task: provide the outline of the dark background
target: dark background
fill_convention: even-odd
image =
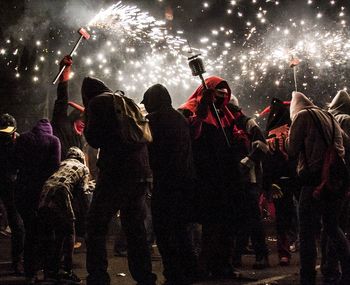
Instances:
[[[340,30],[344,34],[349,33],[349,26],[339,26],[339,12],[342,6],[346,16],[343,18],[349,22],[347,13],[350,1],[335,1],[333,6],[329,1],[314,1],[311,5],[307,5],[307,0],[283,1],[263,0],[256,0],[256,4],[249,0],[237,0],[235,6],[230,5],[230,1],[219,0],[197,1],[155,0],[139,1],[123,1],[123,3],[136,5],[158,19],[165,19],[165,13],[173,14],[173,19],[168,19],[166,25],[169,31],[174,33],[178,30],[185,31],[184,37],[195,47],[202,46],[200,39],[205,36],[212,38],[211,30],[224,26],[233,30],[229,37],[220,34],[215,40],[219,47],[210,52],[210,59],[221,58],[225,67],[214,73],[227,79],[234,93],[239,99],[244,110],[250,115],[262,110],[274,96],[287,101],[294,87],[293,74],[287,63],[283,69],[269,68],[266,74],[259,78],[259,84],[255,85],[245,78],[235,81],[234,76],[240,73],[240,66],[229,60],[232,56],[254,46],[258,47],[263,44],[267,34],[277,26],[284,23],[288,23],[289,19],[303,19],[314,18],[318,11],[322,13],[322,27],[334,31]],[[0,113],[9,112],[17,118],[20,132],[30,128],[36,120],[46,116],[50,118],[56,91],[56,87],[51,82],[58,69],[55,61],[70,51],[78,36],[76,31],[80,26],[84,26],[101,8],[105,8],[118,1],[69,0],[15,0],[9,1],[1,0],[0,11],[0,49],[6,50],[5,54],[0,54]],[[298,67],[299,89],[321,106],[330,101],[336,91],[347,86],[349,75],[349,61],[345,60],[341,65],[335,65],[317,72],[318,78],[314,80],[315,68],[305,59]],[[88,56],[90,52],[110,38],[110,34],[99,31],[99,40],[83,43],[74,62],[74,70],[76,74],[70,83],[71,99],[81,103],[80,90],[82,78],[87,75],[87,70],[79,61],[80,56]],[[189,88],[186,92],[177,92],[177,87],[170,88],[175,108],[188,97],[199,82],[193,79],[188,68]],[[123,88],[113,78],[97,71],[95,76],[101,78],[113,89]],[[111,59],[112,73],[123,67],[123,59],[126,55],[119,54],[115,59]],[[267,23],[262,26],[256,16],[260,8],[267,11]],[[230,57],[221,57],[223,45],[228,39],[233,45],[228,49]],[[135,44],[136,52],[133,56],[140,59],[147,46]],[[138,101],[145,90],[138,87],[135,92],[129,95]],[[252,26],[256,26],[256,31],[249,42],[245,42]],[[291,47],[297,35],[291,34],[290,39]],[[278,85],[274,84],[277,78],[283,78]],[[247,20],[253,23],[249,28],[246,24]],[[210,4],[208,8],[204,7],[203,2]],[[243,17],[238,17],[236,13],[243,13]],[[39,77],[38,81],[33,81],[34,76]],[[227,9],[232,9],[232,14],[227,13]],[[208,62],[209,58],[204,57],[204,63]],[[40,47],[36,42],[41,40]],[[298,33],[296,28],[292,33]],[[44,55],[44,61],[39,60]],[[61,54],[56,54],[59,49]],[[38,65],[38,70],[33,69]],[[20,76],[16,77],[17,72]]]

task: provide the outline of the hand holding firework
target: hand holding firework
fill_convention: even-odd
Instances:
[[[83,38],[87,40],[90,38],[90,34],[83,28],[80,28],[78,31],[78,32],[80,35],[80,37],[73,48],[69,55],[71,57],[77,49],[81,42]],[[55,84],[60,77],[64,70],[65,70],[66,66],[65,64],[64,66],[62,66],[59,72],[56,76],[54,80],[53,79],[53,84]]]
[[[63,70],[63,71],[60,77],[59,76],[59,81],[62,82],[68,81],[70,78],[71,68],[73,61],[71,56],[70,55],[66,55],[61,61],[60,64],[60,71],[63,68]]]

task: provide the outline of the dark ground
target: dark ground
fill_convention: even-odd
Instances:
[[[299,277],[298,273],[299,269],[299,262],[298,253],[294,253],[289,267],[282,267],[278,265],[278,258],[276,248],[276,240],[272,232],[267,236],[269,247],[271,251],[269,258],[271,267],[264,270],[253,270],[252,265],[255,259],[253,255],[245,255],[243,258],[243,266],[240,270],[245,280],[219,280],[196,283],[198,285],[214,285],[212,284],[229,285],[241,284],[250,285],[291,285],[298,284]],[[113,236],[111,236],[108,243],[109,263],[109,273],[111,277],[111,285],[130,285],[135,284],[128,271],[127,260],[125,257],[115,257],[113,254]],[[10,267],[10,238],[2,235],[0,238],[0,285],[21,284],[25,284],[23,277],[17,277],[11,276]],[[85,256],[86,250],[83,242],[83,246],[76,250],[74,257],[75,268],[74,270],[77,275],[84,280],[82,284],[85,284],[86,275],[85,264]],[[162,263],[157,252],[156,247],[153,262],[153,270],[158,276],[157,284],[162,284],[164,280],[162,273]],[[318,269],[318,284],[322,284],[320,274]],[[272,228],[272,225],[268,225],[268,228]]]

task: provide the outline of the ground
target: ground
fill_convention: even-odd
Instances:
[[[278,265],[278,258],[276,248],[276,240],[270,233],[267,238],[271,252],[269,257],[271,267],[264,270],[253,270],[252,265],[254,261],[254,256],[246,254],[243,258],[243,266],[240,270],[243,277],[242,280],[227,280],[211,281],[196,283],[196,285],[215,285],[213,284],[228,285],[242,284],[249,285],[288,285],[299,284],[299,262],[298,253],[294,253],[291,261],[291,265],[287,267],[282,267]],[[130,285],[135,284],[128,271],[127,260],[125,257],[115,257],[113,254],[113,239],[111,236],[107,245],[109,256],[109,273],[111,277],[111,285]],[[15,277],[10,274],[10,237],[0,236],[0,285],[21,284],[25,284],[23,277]],[[86,250],[83,241],[82,246],[76,250],[74,257],[75,268],[74,270],[77,275],[83,279],[83,285],[85,284],[86,275],[85,262]],[[162,263],[160,258],[157,254],[157,249],[153,262],[153,270],[158,276],[157,284],[162,284],[164,281],[162,274]],[[320,273],[318,272],[318,284],[322,284]]]

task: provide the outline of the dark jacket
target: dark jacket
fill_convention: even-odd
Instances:
[[[74,121],[80,118],[80,111],[74,109],[68,116],[68,82],[59,82],[57,90],[57,98],[55,101],[52,119],[51,123],[53,130],[53,134],[59,138],[61,143],[61,155],[62,159],[64,159],[69,148],[73,146],[76,146],[82,150],[85,144],[85,140],[83,136],[77,133],[74,128]]]
[[[21,134],[16,143],[16,154],[19,171],[18,177],[19,189],[19,194],[25,203],[28,203],[29,207],[36,206],[37,205],[41,190],[44,183],[58,168],[60,163],[60,154],[61,152],[59,139],[55,136],[53,134],[51,125],[47,119],[41,119],[34,127],[31,131]]]
[[[238,216],[239,209],[237,204],[240,199],[238,194],[242,188],[242,182],[240,176],[239,167],[241,146],[235,136],[233,116],[227,108],[228,98],[219,111],[222,124],[227,137],[231,144],[229,148],[224,137],[210,109],[206,118],[201,118],[196,114],[202,103],[202,94],[203,88],[201,85],[180,109],[189,121],[193,136],[192,144],[195,167],[199,183],[198,188],[200,192],[200,207],[203,215],[201,218],[205,221],[211,223],[223,222]],[[217,77],[210,77],[205,80],[209,88],[225,87],[231,96],[231,91],[226,81]]]
[[[186,120],[183,115],[172,108],[170,96],[166,88],[159,84],[157,84],[148,89],[144,95],[143,103],[145,104],[147,111],[151,112],[146,116],[149,120],[153,138],[153,142],[149,145],[150,161],[154,179],[154,183],[160,185],[160,190],[173,188],[177,189],[181,188],[185,189],[187,184],[191,183],[194,177],[194,169],[192,153],[190,131]]]
[[[86,139],[90,146],[100,149],[99,158],[97,162],[100,171],[109,172],[120,179],[135,180],[143,180],[151,176],[150,171],[147,146],[146,144],[141,144],[133,146],[122,143],[119,134],[119,128],[113,103],[112,93],[107,91],[108,87],[102,85],[100,80],[89,78],[89,90],[84,91],[82,86],[82,93],[86,110],[86,117],[84,133]],[[92,89],[96,93],[90,93]],[[87,94],[85,91],[89,91]]]

